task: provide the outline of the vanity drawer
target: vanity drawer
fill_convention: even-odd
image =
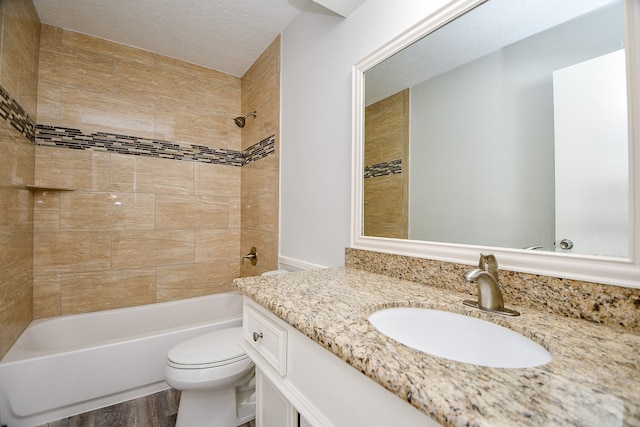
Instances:
[[[262,357],[282,375],[286,374],[286,362],[287,334],[286,330],[278,325],[264,314],[250,304],[245,302],[243,309],[243,336],[248,343],[259,352]]]

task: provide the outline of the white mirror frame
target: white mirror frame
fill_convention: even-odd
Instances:
[[[480,253],[494,253],[501,269],[546,276],[564,278],[636,288],[640,288],[640,78],[628,79],[629,119],[629,219],[629,258],[618,258],[564,254],[549,252],[398,239],[363,236],[363,193],[364,73],[375,65],[448,22],[487,0],[455,0],[398,36],[353,66],[353,108],[352,195],[351,248],[471,265],[477,264]],[[625,17],[627,25],[633,33],[627,32],[625,42],[627,54],[627,76],[640,76],[640,2],[626,0]]]

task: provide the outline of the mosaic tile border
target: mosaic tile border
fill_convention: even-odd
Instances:
[[[275,153],[275,135],[272,135],[255,144],[243,151],[243,165],[259,160],[268,156]]]
[[[240,167],[265,157],[275,152],[275,134],[253,145],[243,152],[235,150],[219,149],[193,144],[184,144],[105,132],[84,132],[78,129],[56,126],[36,125],[35,145],[81,150],[103,151],[128,155],[154,157],[176,160],[207,163]]]
[[[402,160],[398,159],[390,162],[384,162],[364,167],[364,179],[370,178],[398,174],[402,174]]]
[[[187,144],[171,142],[105,132],[84,132],[78,129],[59,126],[39,125],[34,123],[20,104],[0,85],[0,118],[4,119],[35,145],[50,146],[69,149],[103,151],[129,155],[155,157],[175,160],[199,162],[240,167],[259,160],[275,153],[275,135],[270,136],[242,151],[213,148],[194,144]]]
[[[7,121],[24,136],[28,139],[33,142],[35,139],[34,123],[24,109],[19,104],[1,85],[0,88],[0,116]]]

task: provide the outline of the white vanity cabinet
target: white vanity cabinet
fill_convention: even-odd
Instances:
[[[245,296],[243,316],[244,340],[240,345],[256,363],[257,427],[309,427],[366,425],[367,427],[401,425],[440,426],[437,422],[388,391],[274,315]]]

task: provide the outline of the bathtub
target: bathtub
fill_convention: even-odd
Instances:
[[[237,292],[224,293],[163,303],[53,318],[33,320],[0,363],[0,423],[13,427],[37,425],[157,392],[169,388],[163,379],[167,352],[174,345],[194,336],[219,329],[242,325],[242,295]]]

